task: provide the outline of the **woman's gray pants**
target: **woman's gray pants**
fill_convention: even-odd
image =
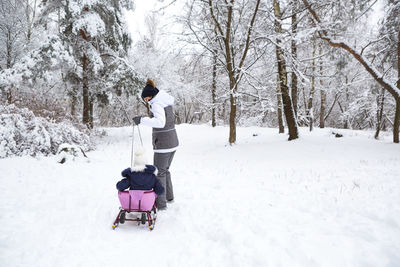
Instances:
[[[159,208],[165,208],[166,206],[166,201],[169,200],[169,201],[174,199],[173,188],[171,179],[171,175],[169,171],[169,168],[173,159],[175,152],[174,150],[173,152],[163,153],[154,153],[154,165],[157,167],[158,171],[157,177],[160,182],[165,189],[165,193],[162,194],[158,196],[156,200],[158,209]]]

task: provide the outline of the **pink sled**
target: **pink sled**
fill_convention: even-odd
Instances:
[[[118,196],[121,205],[120,210],[113,224],[112,228],[115,229],[119,224],[123,224],[127,221],[133,221],[144,224],[147,222],[150,230],[153,230],[155,224],[156,218],[156,205],[155,201],[157,194],[152,190],[131,190],[127,191],[118,191]],[[126,218],[126,213],[130,213],[132,212],[141,213],[141,218],[130,219]]]

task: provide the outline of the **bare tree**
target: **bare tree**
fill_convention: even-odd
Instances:
[[[320,85],[320,89],[319,87],[320,95],[320,122],[319,126],[320,128],[324,128],[325,126],[325,121],[326,113],[325,115],[326,103],[326,92],[324,88],[323,87],[323,73],[322,54],[322,43],[319,43],[319,54],[320,58],[319,61],[320,65],[319,70],[320,79],[319,77]]]
[[[316,44],[316,38],[313,38],[312,58],[311,79],[311,89],[308,100],[307,109],[307,116],[309,124],[309,130],[311,131],[313,130],[314,122],[314,115],[313,102],[315,94],[315,68]]]
[[[395,143],[399,143],[399,136],[400,114],[400,78],[397,82],[397,87],[389,81],[379,72],[371,64],[362,54],[361,52],[357,52],[352,46],[343,41],[338,41],[333,38],[329,35],[328,31],[321,27],[321,21],[315,11],[308,2],[307,0],[302,0],[305,6],[311,14],[315,24],[320,27],[317,31],[320,38],[326,41],[329,45],[333,47],[337,47],[345,50],[353,56],[364,68],[379,84],[393,96],[396,101],[396,107],[393,130],[393,140]],[[398,60],[400,63],[400,30],[398,30],[398,40],[397,44],[398,50]]]
[[[377,105],[376,124],[376,129],[374,137],[376,139],[378,139],[380,131],[382,127],[383,121],[383,114],[385,98],[385,89],[384,91],[383,87],[377,96]]]
[[[197,0],[192,0],[189,15],[187,21],[187,25],[196,38],[198,44],[202,45],[206,49],[213,55],[217,49],[218,60],[225,69],[229,80],[229,96],[230,106],[229,123],[230,127],[229,138],[229,143],[232,144],[236,142],[236,131],[237,101],[240,81],[245,73],[246,65],[252,65],[252,63],[247,63],[246,60],[251,46],[253,42],[253,32],[256,22],[257,15],[259,10],[261,0],[251,1],[244,0],[240,1],[231,0],[226,2],[209,0],[205,1]],[[195,18],[193,18],[193,10],[195,6],[199,7],[210,19],[204,19],[197,22],[200,26],[195,24]],[[217,40],[217,45],[212,48],[210,45],[215,37]],[[206,25],[209,20],[212,25]]]
[[[0,71],[3,69],[8,69],[12,68],[22,55],[25,42],[24,33],[24,13],[22,12],[23,2],[20,0],[2,0],[0,3]],[[12,104],[15,100],[14,86],[10,86],[4,90],[4,95],[6,95],[7,103]]]
[[[22,49],[24,42],[24,25],[23,21],[24,17],[24,13],[20,11],[22,3],[18,0],[2,0],[0,4],[0,57],[1,59],[0,64],[0,68],[6,69],[11,68],[22,53]]]
[[[282,94],[281,88],[280,86],[281,82],[280,81],[280,77],[278,73],[277,78],[277,104],[278,108],[277,109],[278,123],[279,129],[279,133],[283,133],[285,132],[284,130],[283,113]]]
[[[292,5],[291,26],[291,31],[292,35],[291,46],[292,61],[293,67],[292,65],[291,82],[291,93],[294,111],[297,119],[297,114],[298,90],[297,85],[298,87],[297,75],[295,69],[295,67],[297,59],[297,46],[295,36],[296,38],[297,28],[297,22],[298,24],[297,17],[297,1],[293,0],[291,4]]]
[[[26,28],[26,39],[28,43],[31,41],[33,26],[34,28],[34,23],[36,18],[37,6],[37,0],[25,0],[25,8]]]
[[[217,81],[217,65],[218,63],[217,52],[216,50],[213,54],[212,74],[212,89],[211,87],[212,93],[212,115],[211,113],[212,119],[212,127],[215,127],[216,125],[216,99]]]
[[[283,52],[280,46],[281,41],[278,35],[282,33],[281,16],[280,6],[278,1],[274,0],[273,5],[274,5],[275,25],[275,31],[278,36],[276,40],[276,54],[278,66],[279,84],[281,90],[284,112],[289,132],[289,140],[298,139],[298,131],[297,124],[293,107],[292,101],[287,83],[287,75],[286,64],[285,59],[283,55]]]

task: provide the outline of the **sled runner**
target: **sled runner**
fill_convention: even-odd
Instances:
[[[148,229],[153,230],[155,224],[156,218],[156,210],[157,210],[155,201],[157,194],[152,190],[130,190],[128,191],[118,191],[118,195],[121,205],[120,210],[112,226],[113,230],[120,225],[118,224],[123,224],[127,221],[131,221],[138,222],[138,225],[148,223]],[[130,219],[126,217],[126,213],[141,213],[141,217],[139,218]]]

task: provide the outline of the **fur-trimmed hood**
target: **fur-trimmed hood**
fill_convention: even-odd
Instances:
[[[153,165],[144,165],[142,166],[135,166],[130,168],[130,170],[132,173],[137,172],[145,172],[145,173],[157,175],[158,173],[158,172],[157,168]]]
[[[174,97],[170,95],[163,90],[160,90],[158,94],[149,101],[150,104],[153,105],[157,104],[164,108],[168,106],[170,106],[174,104]]]

